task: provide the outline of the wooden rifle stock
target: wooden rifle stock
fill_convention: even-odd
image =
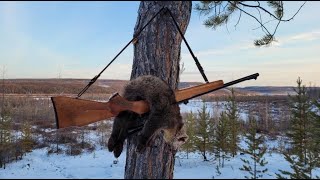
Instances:
[[[57,128],[63,128],[73,126],[82,126],[102,120],[108,119],[117,115],[122,111],[128,110],[141,114],[145,113],[149,111],[149,104],[145,101],[129,101],[122,97],[117,93],[112,96],[108,102],[100,102],[87,100],[68,97],[60,96],[55,97],[51,97],[54,106],[56,121]]]

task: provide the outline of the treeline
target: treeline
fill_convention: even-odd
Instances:
[[[52,80],[47,82],[45,81],[16,81],[18,82],[12,81],[4,82],[4,84],[1,84],[0,89],[0,93],[11,94],[63,94],[61,93],[68,94],[77,94],[88,84],[79,82],[73,83],[69,83],[57,80],[54,81]],[[94,83],[87,91],[87,93],[107,93],[109,94],[114,92],[114,90],[108,87],[102,87],[95,84]]]
[[[288,102],[289,98],[287,95],[269,95],[271,96],[265,95],[256,95],[252,96],[242,95],[236,95],[237,97],[237,102],[249,102],[247,101],[254,102],[252,101],[258,102],[262,102],[266,100],[270,101],[270,102],[274,101],[275,102]],[[207,101],[228,101],[229,96],[225,95],[227,96],[209,96],[204,99]],[[319,93],[320,91],[320,90],[318,91]]]
[[[241,158],[243,165],[239,170],[247,171],[249,175],[244,178],[261,178],[269,170],[264,166],[268,163],[265,159],[264,156],[267,151],[267,146],[265,143],[266,138],[275,137],[275,135],[281,135],[289,138],[287,145],[278,147],[277,149],[273,149],[274,152],[282,154],[290,165],[292,171],[279,170],[281,174],[275,174],[277,178],[305,179],[314,178],[320,178],[313,175],[314,168],[320,168],[320,92],[316,97],[315,92],[302,85],[302,80],[299,78],[295,89],[296,95],[288,95],[286,104],[289,106],[285,108],[285,114],[280,114],[281,118],[274,120],[270,115],[271,108],[267,106],[261,107],[258,106],[249,108],[248,117],[247,121],[239,119],[238,99],[235,95],[233,89],[227,100],[227,103],[224,111],[218,112],[216,107],[210,115],[204,102],[202,108],[196,113],[190,112],[185,115],[188,136],[189,140],[184,144],[182,148],[187,154],[187,159],[190,152],[197,152],[201,154],[204,161],[208,161],[208,152],[213,154],[217,163],[216,170],[217,174],[221,173],[219,168],[223,168],[226,160],[234,157],[240,154],[246,154],[250,157],[249,159]],[[239,144],[239,137],[243,137],[247,148],[243,149]]]

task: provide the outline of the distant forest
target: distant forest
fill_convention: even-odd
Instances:
[[[77,94],[87,85],[90,80],[88,79],[5,79],[0,84],[0,93],[11,94],[72,94]],[[286,95],[294,93],[293,89],[294,87],[285,86],[281,87],[273,86],[248,86],[250,87],[235,88],[235,93],[238,95]],[[126,80],[107,80],[101,79],[92,85],[87,91],[88,93],[107,94],[111,94],[115,92],[120,92],[125,84],[129,82]],[[180,89],[198,85],[203,83],[199,82],[180,82],[178,88]],[[230,87],[210,93],[213,95],[221,96],[230,94]],[[311,91],[315,94],[320,91],[320,87],[310,87]]]

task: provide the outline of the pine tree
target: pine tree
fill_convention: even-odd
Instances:
[[[242,149],[242,152],[249,155],[251,159],[252,160],[248,160],[241,158],[241,159],[244,163],[244,165],[240,168],[239,169],[243,171],[247,171],[251,176],[245,176],[245,178],[249,179],[255,179],[262,178],[264,173],[265,173],[269,170],[268,169],[263,167],[268,163],[263,156],[266,152],[267,149],[264,143],[264,138],[263,134],[257,134],[257,124],[256,120],[253,116],[249,114],[249,127],[247,131],[247,134],[245,135],[246,139],[245,141],[248,146],[248,148],[246,149]]]
[[[33,147],[32,130],[32,128],[29,122],[25,121],[24,122],[21,129],[22,135],[21,133],[22,149],[24,153],[31,152]]]
[[[88,131],[84,128],[86,127],[81,127],[80,130],[80,134],[81,144],[81,148],[84,149],[85,149],[86,139],[86,135],[87,137]]]
[[[293,140],[293,144],[292,142],[294,154],[298,155],[301,161],[305,161],[307,154],[307,149],[305,148],[310,141],[311,124],[310,117],[310,109],[311,105],[307,94],[307,90],[305,86],[303,85],[302,87],[302,81],[299,76],[297,82],[297,86],[298,87],[293,90],[298,94],[294,96],[289,96],[289,97],[291,101],[290,105],[291,107],[291,129],[288,135]]]
[[[188,160],[188,155],[189,153],[194,151],[195,149],[195,131],[196,127],[195,120],[195,115],[194,115],[191,110],[186,116],[186,129],[188,137],[189,137],[187,141],[182,147],[187,153],[187,158]]]
[[[285,179],[289,176],[290,179],[312,179],[312,171],[317,161],[311,160],[314,158],[316,158],[313,153],[307,153],[307,159],[309,163],[305,164],[304,162],[300,160],[299,156],[293,155],[287,152],[284,152],[283,154],[285,158],[286,161],[290,163],[290,166],[293,171],[293,172],[286,171],[282,170],[278,170],[283,174],[276,173],[277,178],[280,179]]]
[[[58,154],[60,150],[59,147],[60,137],[61,139],[60,131],[57,129],[54,134],[55,138],[56,148],[56,154]]]
[[[207,112],[207,107],[204,101],[201,110],[198,110],[197,119],[198,124],[197,125],[197,129],[195,137],[196,146],[197,148],[201,153],[204,159],[204,161],[207,161],[207,157],[206,154],[208,150],[212,147],[212,142],[210,136],[210,125],[214,125],[210,123],[210,115],[208,111]]]
[[[237,154],[238,148],[239,138],[238,134],[239,135],[240,128],[238,111],[237,104],[235,97],[234,89],[232,87],[231,92],[231,96],[229,96],[229,100],[226,106],[226,114],[228,118],[229,126],[229,135],[230,137],[228,138],[229,140],[228,146],[233,157]]]
[[[313,121],[312,138],[314,144],[313,151],[315,154],[317,158],[318,156],[319,161],[318,161],[319,163],[316,164],[317,167],[320,167],[320,135],[320,101],[316,100],[314,100],[313,103],[313,108],[314,108],[312,112],[311,111]]]
[[[97,123],[97,134],[99,137],[99,144],[104,147],[107,147],[107,144],[106,144],[108,136],[110,136],[106,133],[109,131],[110,131],[110,125],[108,124],[104,121],[100,121],[98,122]]]
[[[11,130],[12,120],[10,116],[10,114],[7,110],[3,110],[0,116],[0,147],[5,146],[6,144],[11,142]]]
[[[6,163],[9,158],[10,154],[9,154],[12,150],[10,149],[12,142],[12,137],[11,132],[12,126],[11,128],[12,122],[12,120],[8,111],[7,110],[3,110],[0,117],[0,169],[1,167],[5,168]]]
[[[297,86],[294,90],[297,94],[294,96],[289,96],[291,101],[290,103],[291,113],[291,127],[289,133],[286,135],[292,139],[291,146],[291,152],[283,152],[284,157],[290,164],[290,166],[293,172],[278,170],[283,174],[276,174],[278,178],[287,178],[282,175],[288,176],[292,179],[308,179],[312,178],[312,171],[315,167],[317,163],[318,159],[317,155],[313,151],[315,147],[315,141],[312,139],[314,130],[312,121],[310,107],[311,109],[310,99],[308,95],[306,87],[302,85],[302,81],[299,76],[297,80]]]
[[[263,100],[266,102],[262,103],[262,102],[258,105],[257,109],[258,113],[258,129],[265,133],[268,133],[270,136],[272,127],[273,129],[272,124],[273,126],[271,118],[269,111],[269,106],[268,97],[267,97]]]
[[[5,80],[4,82],[5,74],[5,66],[3,66],[2,69],[2,95],[1,102],[0,121],[0,168],[3,167],[4,169],[7,162],[7,158],[8,160],[10,155],[11,149],[10,149],[12,142],[12,138],[11,133],[12,127],[12,120],[10,110],[7,105],[7,101],[5,99]]]
[[[219,159],[219,165],[222,167],[224,167],[224,161],[226,157],[227,159],[227,154],[229,150],[230,149],[228,145],[230,141],[230,139],[227,139],[230,137],[229,128],[229,124],[228,119],[225,113],[226,112],[221,112],[218,125],[216,128],[214,145],[215,149],[215,153],[216,152]],[[221,161],[222,158],[222,163]]]

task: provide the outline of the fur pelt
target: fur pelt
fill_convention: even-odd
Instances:
[[[137,152],[141,152],[145,147],[150,145],[153,135],[160,130],[164,130],[164,138],[166,142],[172,142],[175,136],[183,126],[183,122],[180,113],[179,105],[176,103],[174,91],[163,81],[160,78],[150,75],[141,76],[129,82],[124,88],[123,97],[131,101],[143,100],[147,101],[150,107],[150,111],[144,114],[146,121],[142,130],[137,137]],[[128,135],[128,129],[137,126],[142,123],[137,120],[139,115],[130,111],[123,111],[116,116],[114,120],[112,132],[108,142],[108,148],[110,152],[114,152],[115,157],[119,157],[122,151],[124,141]]]

